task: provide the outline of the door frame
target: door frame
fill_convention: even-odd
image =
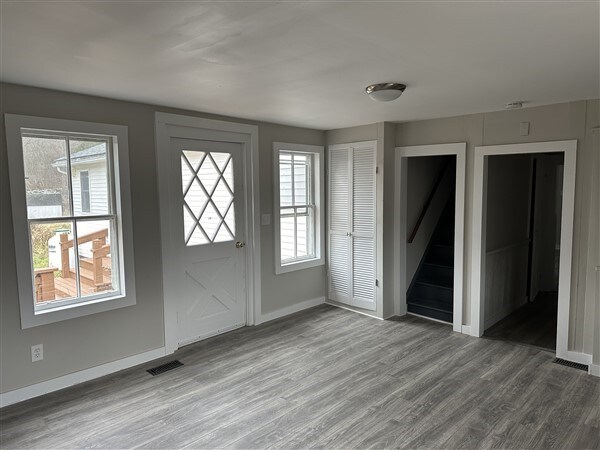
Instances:
[[[483,336],[485,284],[486,240],[487,184],[488,156],[495,155],[526,154],[537,153],[564,153],[563,197],[562,202],[559,271],[557,340],[556,357],[575,361],[576,355],[568,350],[569,315],[571,291],[571,274],[573,243],[577,140],[573,140],[557,141],[475,147],[474,164],[472,232],[471,321],[471,335],[478,337]]]
[[[454,257],[453,306],[453,331],[468,334],[468,327],[463,331],[462,317],[463,311],[464,276],[463,277],[464,262],[465,188],[466,166],[466,149],[467,143],[456,143],[395,147],[395,166],[396,174],[395,181],[394,224],[394,273],[399,275],[394,278],[395,313],[400,316],[407,314],[406,296],[408,285],[405,271],[407,251],[407,206],[408,194],[407,175],[408,157],[440,156],[448,155],[456,157],[455,221],[454,242],[455,240]]]
[[[155,112],[156,153],[159,195],[161,235],[164,318],[164,335],[166,354],[171,353],[178,349],[177,316],[176,302],[168,301],[177,295],[173,270],[177,265],[173,263],[176,257],[170,244],[171,236],[169,213],[169,190],[171,173],[170,150],[170,138],[213,140],[240,143],[243,148],[243,163],[246,219],[245,223],[246,247],[245,263],[246,271],[246,325],[255,325],[259,319],[261,312],[260,305],[261,289],[260,226],[259,167],[258,127],[253,125],[159,112]],[[201,338],[211,337],[207,335]]]

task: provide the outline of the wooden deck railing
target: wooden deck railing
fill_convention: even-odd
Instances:
[[[97,292],[105,289],[103,259],[110,254],[110,244],[107,244],[108,233],[108,229],[104,229],[89,234],[78,236],[78,245],[92,242],[91,254],[91,281],[94,286],[94,291]],[[34,269],[34,278],[36,301],[41,302],[56,299],[56,294],[55,277],[54,272],[58,269],[50,267],[48,268]],[[60,234],[61,262],[61,278],[66,279],[74,278],[70,267],[69,250],[75,245],[73,239],[69,239],[69,235],[65,233]]]

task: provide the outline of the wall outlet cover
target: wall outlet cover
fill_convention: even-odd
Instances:
[[[39,344],[31,346],[31,358],[32,362],[35,362],[43,360],[44,356],[43,351],[43,344]]]
[[[262,214],[261,217],[261,225],[270,225],[271,223],[271,214]]]

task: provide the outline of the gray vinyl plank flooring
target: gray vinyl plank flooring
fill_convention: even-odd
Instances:
[[[381,321],[330,306],[320,306],[261,326],[244,328],[182,348],[175,355],[15,405],[0,409],[0,448],[286,448],[547,448],[600,449],[600,381],[581,371],[554,364],[552,354],[541,349],[498,340],[478,339],[453,333],[450,326],[412,317]],[[154,378],[144,370],[176,357],[186,365]]]

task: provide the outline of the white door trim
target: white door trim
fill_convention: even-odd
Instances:
[[[464,224],[466,160],[466,143],[451,143],[443,144],[396,147],[395,152],[396,175],[395,179],[394,226],[394,273],[398,275],[394,279],[394,298],[397,299],[395,306],[395,315],[406,315],[406,293],[407,287],[406,272],[402,268],[406,268],[407,238],[407,158],[412,157],[451,155],[456,155],[455,223],[454,275],[453,290],[453,331],[462,333],[464,279],[463,274],[464,266]]]
[[[164,334],[166,354],[174,352],[178,347],[176,302],[169,301],[177,291],[171,283],[174,278],[171,272],[176,265],[172,263],[175,257],[172,253],[169,213],[169,179],[170,175],[169,142],[172,137],[211,140],[222,140],[239,143],[244,147],[244,159],[246,218],[246,262],[247,325],[253,325],[259,320],[261,313],[260,305],[261,293],[260,223],[259,171],[258,126],[158,112],[155,117],[156,150],[160,213],[163,280],[164,321]]]
[[[571,288],[571,275],[575,194],[577,140],[573,140],[561,141],[514,144],[475,147],[474,166],[473,199],[472,244],[471,309],[471,334],[478,337],[483,334],[483,330],[485,279],[485,259],[488,155],[497,155],[564,152],[563,194],[561,224],[561,245],[559,267],[557,346],[556,351],[557,357],[569,359],[568,343],[569,312]]]

